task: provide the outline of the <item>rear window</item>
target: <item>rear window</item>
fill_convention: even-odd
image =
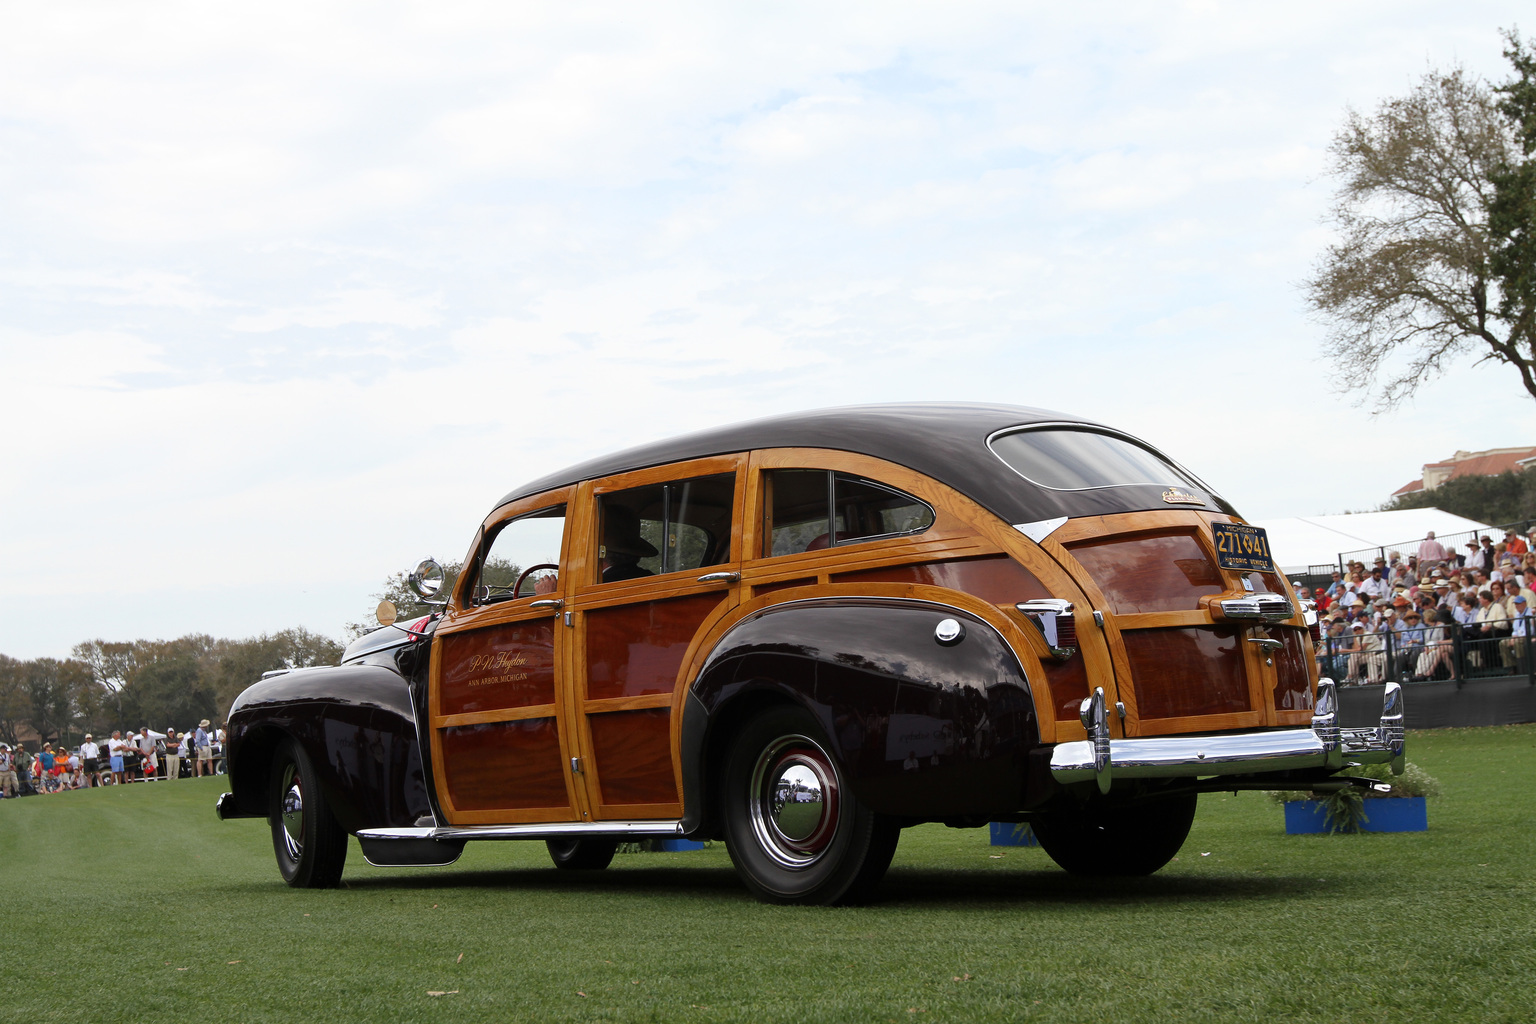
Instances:
[[[1044,429],[1019,431],[995,436],[989,442],[992,451],[1013,470],[1036,485],[1057,490],[1077,490],[1132,485],[1166,486],[1181,484],[1204,490],[1204,485],[1187,473],[1148,449],[1118,436],[1081,429]]]

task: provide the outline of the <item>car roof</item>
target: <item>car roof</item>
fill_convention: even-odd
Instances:
[[[1044,409],[1006,405],[934,402],[852,406],[787,414],[700,431],[615,452],[552,473],[509,492],[498,505],[577,482],[684,460],[761,449],[791,447],[822,448],[860,453],[908,467],[954,488],[1011,523],[1026,523],[1061,517],[1168,508],[1160,486],[1138,485],[1063,492],[1041,487],[1014,473],[985,443],[990,435],[1009,428],[1057,424],[1085,427],[1122,436],[1155,452],[1155,448],[1127,434],[1085,418]],[[1209,505],[1232,514],[1226,502],[1208,489],[1192,492],[1207,499]]]

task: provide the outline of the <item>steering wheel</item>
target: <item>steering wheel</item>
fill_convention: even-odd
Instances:
[[[514,598],[521,596],[521,588],[524,581],[533,573],[540,570],[555,570],[558,572],[558,565],[550,563],[539,563],[531,566],[523,571],[517,580],[512,592]]]

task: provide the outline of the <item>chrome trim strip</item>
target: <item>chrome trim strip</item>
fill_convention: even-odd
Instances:
[[[381,840],[404,839],[473,840],[531,839],[563,836],[626,835],[676,836],[684,834],[680,820],[634,822],[620,821],[529,823],[525,824],[381,828],[361,830],[355,834],[360,838]]]
[[[1310,728],[1247,734],[1164,737],[1111,740],[1109,751],[1115,778],[1159,778],[1237,774],[1321,767],[1325,760],[1324,744]],[[1094,745],[1090,740],[1059,744],[1052,753],[1051,774],[1060,782],[1090,781],[1098,777]]]
[[[1038,544],[1068,521],[1068,516],[1063,516],[1029,523],[1013,524],[1013,528]]]

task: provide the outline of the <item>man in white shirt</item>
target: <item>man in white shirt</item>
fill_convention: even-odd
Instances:
[[[1383,567],[1379,564],[1371,569],[1370,576],[1360,584],[1359,592],[1371,600],[1385,597],[1390,591],[1390,586],[1384,578]]]
[[[94,742],[92,734],[86,733],[79,752],[90,786],[99,786],[100,765],[94,763],[100,759],[100,747]]]
[[[140,736],[136,739],[136,744],[142,756],[142,778],[146,781],[155,781],[158,770],[158,763],[156,743],[155,738],[151,736],[147,726],[142,726]]]
[[[0,741],[0,796],[7,798],[17,797],[18,784],[14,766],[14,756],[9,745]]]
[[[123,740],[120,731],[114,730],[111,734],[108,745],[110,770],[115,783],[120,784],[124,783],[124,755],[130,744]]]

